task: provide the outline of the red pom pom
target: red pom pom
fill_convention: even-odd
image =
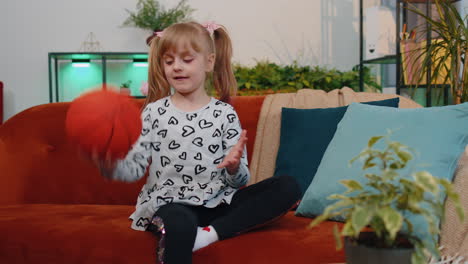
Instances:
[[[67,113],[65,124],[66,133],[71,141],[76,144],[85,152],[90,154],[94,151],[98,152],[99,157],[105,158],[108,152],[112,159],[119,158],[124,158],[130,148],[138,138],[141,132],[142,126],[139,107],[130,97],[108,90],[97,90],[85,94],[75,99],[71,104]]]

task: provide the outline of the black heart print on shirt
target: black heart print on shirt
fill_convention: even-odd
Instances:
[[[222,141],[222,146],[223,150],[226,150],[227,149],[227,145],[226,141]]]
[[[151,121],[151,117],[149,113],[144,119],[144,121],[148,122]]]
[[[151,195],[148,195],[146,199],[140,203],[140,205],[144,204],[150,201],[151,199]]]
[[[216,129],[212,136],[213,137],[221,137],[221,135],[222,135],[220,130],[218,129]]]
[[[210,127],[214,125],[213,124],[212,122],[208,122],[207,120],[203,119],[201,119],[198,124],[200,125],[198,126],[202,129],[205,129]]]
[[[174,167],[175,167],[177,172],[183,171],[181,170],[185,167],[183,165],[175,164]]]
[[[191,196],[187,199],[194,201],[195,202],[199,202],[202,200],[197,196],[193,196],[195,195]]]
[[[145,150],[150,150],[151,148],[156,151],[160,151],[159,145],[160,147],[161,143],[162,142],[141,142],[140,145],[141,146],[145,148]]]
[[[229,123],[233,123],[236,118],[236,115],[234,114],[229,114],[228,113],[227,118],[229,121]]]
[[[214,160],[213,164],[220,164],[224,157],[225,156],[223,156],[219,158],[215,160]]]
[[[173,186],[174,184],[174,183],[171,179],[167,179],[163,184],[163,185],[168,186]]]
[[[161,156],[160,160],[161,162],[162,167],[164,167],[171,163],[171,162],[169,158],[165,156]]]
[[[166,113],[166,109],[165,109],[161,107],[158,108],[158,112],[161,116],[162,115],[165,113]]]
[[[227,139],[231,139],[238,135],[239,133],[237,130],[233,129],[229,129],[227,132],[228,136]]]
[[[159,135],[163,138],[165,138],[167,134],[167,129],[162,129],[164,130],[161,130],[156,134]]]
[[[187,120],[191,121],[198,116],[196,115],[198,114],[194,113],[192,114],[186,114],[186,116]]]
[[[178,124],[178,120],[173,116],[172,115],[168,122],[169,125],[177,125]]]
[[[213,115],[216,119],[217,118],[221,115],[221,110],[215,110],[213,111]]]
[[[195,138],[192,142],[193,144],[199,147],[203,147],[203,139],[200,137]]]
[[[218,172],[214,171],[211,173],[211,177],[210,180],[212,180],[216,177],[217,173]]]
[[[137,222],[136,225],[136,226],[141,227],[147,228],[145,227],[148,226],[150,222],[151,221],[147,218],[140,217]]]
[[[199,151],[194,157],[195,160],[202,160],[202,155]]]
[[[157,200],[156,198],[157,204],[159,204],[172,203],[172,202],[174,198],[172,197],[167,197],[157,196]]]
[[[183,132],[182,135],[184,137],[186,137],[194,133],[195,131],[193,127],[186,125],[182,127]]]
[[[173,150],[179,148],[180,146],[180,144],[176,143],[175,140],[172,140],[169,145],[169,147],[168,145],[169,149]]]
[[[149,129],[145,128],[143,128],[141,134],[142,136],[146,136],[150,131]]]
[[[204,184],[198,183],[198,184],[201,189],[206,189],[206,188],[208,184]]]
[[[188,175],[185,175],[185,173],[182,177],[183,181],[185,184],[189,184],[192,180],[193,182],[193,177]]]
[[[169,101],[167,98],[164,103],[164,106],[167,107],[169,106]]]
[[[219,148],[220,146],[216,144],[211,144],[213,145],[209,145],[208,150],[213,154],[215,154]]]
[[[151,188],[147,190],[147,195],[149,195],[153,192],[154,192],[157,187],[157,184],[154,184]]]
[[[152,129],[155,129],[159,127],[159,120],[157,119],[155,119],[152,125]]]
[[[179,154],[179,158],[183,160],[186,160],[186,156],[187,154],[188,153],[184,152],[180,155]]]
[[[202,166],[199,164],[195,167],[195,174],[197,175],[205,171],[207,168]]]

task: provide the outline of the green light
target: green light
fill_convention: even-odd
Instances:
[[[88,54],[72,54],[72,59],[75,60],[75,59],[80,60],[84,60],[82,59],[87,60],[85,59],[89,60],[90,59],[90,55]]]
[[[148,63],[146,62],[134,62],[133,65],[135,67],[148,67]]]
[[[142,59],[147,60],[148,56],[147,54],[137,54],[133,55],[133,58],[136,59]]]
[[[72,63],[72,66],[75,67],[80,68],[89,67],[90,65],[90,63]]]
[[[133,61],[133,66],[136,67],[148,67],[148,64],[147,59],[139,58],[140,59],[134,58]]]
[[[75,67],[89,67],[90,65],[90,59],[72,59],[72,66]]]

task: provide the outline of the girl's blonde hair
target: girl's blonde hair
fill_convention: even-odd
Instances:
[[[211,37],[209,31],[199,23],[192,22],[173,24],[164,30],[161,38],[156,36],[151,40],[149,56],[148,89],[148,94],[144,105],[146,105],[159,99],[170,95],[170,86],[164,73],[163,56],[168,50],[173,50],[181,43],[190,45],[195,51],[200,52],[215,53],[215,62],[213,72],[213,85],[222,102],[229,102],[231,94],[235,94],[237,90],[237,83],[231,66],[232,48],[231,40],[224,27],[220,27],[213,32],[213,37]]]

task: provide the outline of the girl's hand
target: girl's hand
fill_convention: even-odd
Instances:
[[[112,175],[115,167],[115,162],[112,161],[112,156],[111,158],[110,153],[107,153],[105,159],[100,158],[98,152],[94,151],[90,154],[83,151],[80,151],[80,155],[94,164],[99,170],[102,176],[106,177],[104,178],[112,179]]]
[[[100,171],[101,175],[108,179],[112,179],[112,175],[115,167],[115,162],[112,161],[112,158],[109,152],[106,153],[106,155],[105,159],[99,158],[98,154],[96,151],[92,153],[92,159],[93,163],[97,166]]]
[[[247,131],[243,130],[239,139],[239,140],[236,145],[233,146],[229,153],[224,159],[217,167],[218,168],[226,168],[229,174],[233,175],[233,174],[237,173],[240,164],[240,160],[242,156],[246,143],[248,139],[246,135],[247,135]]]

